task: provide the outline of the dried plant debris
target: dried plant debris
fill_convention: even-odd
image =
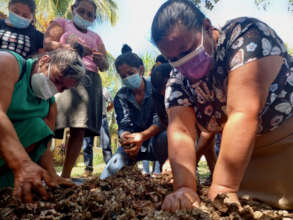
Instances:
[[[12,189],[8,188],[0,190],[0,219],[10,220],[19,219],[50,219],[75,220],[97,219],[101,220],[114,219],[121,220],[138,219],[149,220],[153,219],[164,220],[176,220],[207,219],[216,220],[220,219],[224,220],[257,219],[261,220],[278,219],[286,220],[293,219],[293,213],[281,210],[274,210],[269,206],[258,201],[246,200],[241,200],[242,208],[240,209],[234,204],[228,205],[224,203],[225,196],[223,195],[217,197],[213,204],[207,198],[207,192],[208,188],[204,186],[199,186],[199,192],[202,202],[198,209],[195,208],[191,211],[179,211],[172,213],[161,211],[161,205],[165,196],[172,191],[172,187],[171,183],[172,177],[169,173],[153,178],[141,175],[140,171],[136,167],[132,168],[129,167],[122,170],[112,177],[102,181],[98,178],[93,178],[81,185],[68,188],[57,188],[49,190],[50,198],[48,201],[42,201],[36,196],[34,204],[25,204],[12,198]]]

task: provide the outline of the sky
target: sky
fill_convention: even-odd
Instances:
[[[119,19],[115,26],[111,26],[109,23],[99,24],[92,28],[101,36],[107,50],[115,57],[119,55],[123,44],[126,43],[132,48],[135,53],[141,55],[147,52],[155,54],[159,54],[159,52],[150,40],[150,31],[153,18],[160,5],[164,3],[167,0],[114,0],[117,2],[119,9]],[[271,4],[267,10],[258,9],[254,3],[254,0],[220,0],[216,5],[212,11],[202,10],[211,21],[213,25],[218,28],[224,25],[230,19],[242,16],[255,17],[265,22],[273,28],[281,38],[285,42],[288,44],[289,48],[293,48],[293,12],[288,12],[287,4],[289,0],[270,0]]]

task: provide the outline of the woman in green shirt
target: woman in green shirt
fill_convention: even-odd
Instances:
[[[49,141],[53,134],[57,112],[55,101],[53,96],[57,93],[74,86],[80,81],[85,72],[85,70],[79,55],[75,50],[69,49],[63,49],[54,51],[43,56],[38,59],[31,59],[25,60],[20,56],[13,52],[0,51],[0,187],[10,186],[14,186],[14,195],[19,198],[27,202],[32,202],[32,190],[36,190],[46,200],[47,194],[42,182],[45,181],[48,186],[53,186],[62,183],[66,183],[66,180],[58,177],[53,167],[51,154],[47,147]]]

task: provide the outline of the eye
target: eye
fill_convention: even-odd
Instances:
[[[89,12],[87,14],[88,18],[93,19],[91,18],[95,18],[94,17],[93,13]]]

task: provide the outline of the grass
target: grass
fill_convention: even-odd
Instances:
[[[103,160],[103,157],[101,148],[94,147],[94,159],[93,163],[94,169],[93,175],[97,176],[100,175],[103,170],[105,166],[105,164]],[[83,158],[82,153],[81,153],[77,160],[76,164],[73,169],[71,175],[72,178],[77,178],[81,177],[84,171],[85,167],[83,160]],[[198,171],[200,175],[201,179],[206,179],[210,174],[210,172],[206,162],[203,158],[199,163],[198,166]],[[62,166],[56,166],[55,168],[58,173],[61,173],[62,171]],[[152,170],[152,168],[149,169]]]

